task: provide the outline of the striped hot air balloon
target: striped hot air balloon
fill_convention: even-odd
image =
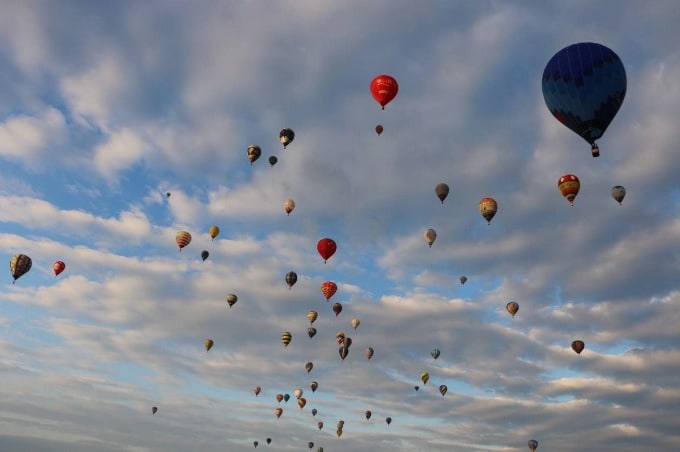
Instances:
[[[179,248],[180,252],[185,247],[189,245],[192,239],[191,235],[188,231],[182,230],[176,233],[176,242]]]
[[[285,347],[287,347],[290,343],[292,339],[292,337],[291,333],[286,331],[282,334],[281,339],[284,346]]]
[[[320,288],[322,293],[326,299],[328,301],[337,291],[337,284],[331,281],[326,281],[322,283]]]

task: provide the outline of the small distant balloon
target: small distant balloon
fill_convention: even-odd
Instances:
[[[285,128],[280,131],[279,137],[284,149],[294,140],[295,134],[293,130],[289,128]]]
[[[308,448],[311,450],[314,446],[314,442],[310,441],[307,444]]]
[[[287,347],[290,343],[292,339],[292,335],[291,333],[286,331],[282,334],[281,338],[282,344],[283,342],[284,347]]]
[[[420,377],[423,384],[427,384],[427,381],[428,383],[430,377],[429,374],[430,373],[425,372],[423,373],[422,373]]]
[[[204,342],[204,344],[206,351],[211,351],[209,350],[213,347],[214,343],[212,339],[206,339]]]
[[[481,215],[482,215],[489,225],[492,219],[497,212],[498,208],[498,204],[494,199],[489,197],[484,197],[479,203],[479,211]]]
[[[230,308],[237,302],[238,298],[235,294],[230,294],[232,293],[228,294],[227,293],[226,299],[228,304]]]
[[[268,444],[270,444],[272,440],[272,439],[268,437],[269,438],[266,438],[267,445]]]
[[[611,190],[611,196],[621,205],[624,198],[626,194],[626,190],[623,186],[617,185],[618,186],[614,186]]]
[[[284,209],[288,216],[294,210],[296,205],[294,200],[292,199],[287,199],[284,203]]]
[[[439,386],[439,390],[442,396],[446,396],[444,395],[446,394],[448,389],[447,386],[442,384],[442,385]]]
[[[168,199],[171,195],[171,193],[169,192],[168,193],[167,191],[166,196]]]
[[[313,393],[318,389],[318,382],[314,381],[313,380],[310,384],[310,387]]]
[[[419,390],[419,386],[417,384],[415,387],[414,385],[414,390],[417,391]]]
[[[66,266],[64,262],[62,261],[55,261],[53,265],[53,270],[55,274],[55,277],[62,273],[65,270]]]
[[[575,198],[579,192],[580,188],[580,182],[577,176],[570,174],[565,174],[559,178],[557,186],[560,192],[569,202],[573,206]]]
[[[282,400],[283,401],[284,396],[282,396],[284,395],[280,393],[276,395],[275,398],[279,404]]]
[[[313,364],[312,362],[308,362],[305,364],[305,368],[308,373],[310,373],[313,368]]]
[[[528,446],[531,452],[535,452],[535,451],[538,446],[538,442],[535,440],[533,439],[528,441]]]
[[[159,409],[155,406],[153,406],[152,409],[152,414],[155,415],[158,410]]]
[[[585,343],[580,340],[576,340],[572,342],[571,347],[577,354],[581,354],[585,347]]]
[[[214,225],[215,226],[211,226],[209,230],[209,234],[212,240],[214,241],[217,236],[218,236],[220,232],[220,228],[219,227]]]
[[[209,256],[209,252],[207,250],[203,250],[201,253],[201,257],[204,262]]]
[[[260,386],[256,386],[254,389],[254,393],[256,397],[257,396],[259,395],[261,391],[261,387]]]
[[[519,304],[515,302],[510,302],[506,304],[506,309],[511,315],[514,319],[515,314],[518,312],[519,308]]]
[[[285,280],[287,284],[289,289],[296,283],[298,278],[297,274],[293,271],[289,271],[285,276]]]
[[[338,288],[336,283],[332,281],[326,281],[321,284],[320,289],[326,300],[327,301],[336,293]]]
[[[383,133],[384,129],[382,125],[378,124],[377,126],[376,124],[375,131],[378,136],[379,136]]]
[[[283,409],[279,407],[277,407],[274,411],[275,414],[277,418],[280,418],[283,412]]]
[[[187,231],[181,230],[176,233],[176,242],[181,253],[182,249],[190,244],[192,238],[191,234]]]
[[[351,323],[354,329],[356,330],[360,324],[360,320],[355,318],[351,320]]]
[[[332,309],[335,314],[336,318],[342,311],[342,306],[341,304],[336,302],[336,303],[333,304]]]
[[[258,441],[254,441],[253,444],[255,448],[257,448],[259,444]]]
[[[323,259],[324,263],[334,255],[337,249],[337,244],[333,239],[327,238],[323,238],[317,242],[317,250],[320,255]]]
[[[260,157],[261,153],[261,149],[259,146],[255,145],[250,145],[247,149],[247,154],[249,161],[251,165],[252,166],[255,161]]]
[[[300,409],[302,409],[304,408],[306,404],[306,399],[303,397],[301,397],[297,399],[297,403]]]
[[[380,105],[383,110],[387,104],[395,98],[398,92],[398,84],[395,78],[386,74],[382,74],[375,77],[371,82],[369,88],[372,96]]]
[[[318,429],[320,430],[322,429],[324,425],[323,422],[319,421],[317,424]],[[315,409],[312,410],[313,416],[315,413]]]
[[[431,352],[431,356],[436,360],[440,355],[440,350],[436,348],[434,348]]]
[[[390,425],[392,421],[392,418],[391,417],[387,417],[385,420],[388,426],[389,425]]]
[[[317,311],[313,310],[310,310],[307,315],[307,319],[309,320],[310,324],[313,324],[318,317],[318,315]]]
[[[449,195],[450,189],[449,185],[445,183],[440,183],[436,185],[435,189],[435,193],[436,195],[439,199],[442,205],[444,201],[447,197]]]
[[[349,348],[343,345],[343,346],[340,347],[338,351],[340,357],[343,362],[344,360],[348,355]]]
[[[367,347],[364,352],[365,357],[369,360],[373,357],[374,353],[374,349],[371,347]]]
[[[313,417],[317,414],[318,410],[315,408],[311,410]]]
[[[290,400],[290,395],[286,393],[283,398],[285,402],[288,402],[289,398]]]
[[[278,161],[278,158],[275,156],[270,156],[268,159],[269,164],[273,167]]]
[[[370,419],[372,415],[372,412],[370,410],[366,410],[368,411],[365,411],[365,416],[367,420],[371,420]]]
[[[461,285],[463,285],[467,282],[468,278],[466,276],[462,276],[459,278]]]
[[[312,338],[316,335],[317,331],[316,328],[312,327],[309,327],[307,330],[308,335],[311,339]]]

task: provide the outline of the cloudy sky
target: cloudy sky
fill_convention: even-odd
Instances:
[[[674,0],[644,3],[632,1],[475,1],[124,1],[110,2],[5,0],[0,3],[0,245],[7,267],[0,298],[0,451],[118,452],[254,450],[306,450],[309,440],[326,451],[525,451],[530,438],[539,441],[539,451],[671,451],[680,443],[680,183],[680,83],[680,10]],[[587,143],[551,116],[541,95],[541,74],[550,57],[565,46],[587,40],[613,48],[625,65],[629,87],[621,109],[600,142],[601,157],[593,160]],[[400,93],[383,111],[371,96],[368,83],[383,72],[397,78]],[[572,208],[557,190],[557,178],[569,172],[581,178],[581,190]],[[13,284],[8,262],[18,252],[32,257],[33,268]],[[498,213],[489,226],[478,212],[478,200],[489,195],[499,201]],[[333,237],[339,249],[325,265],[315,247],[322,237]],[[353,340],[349,355],[341,362],[335,337],[342,330]],[[174,239],[178,230],[190,231],[193,241],[180,253]],[[338,292],[327,303],[319,288],[323,281],[336,281]],[[284,151],[278,137],[283,127],[293,128],[296,138]],[[452,192],[442,205],[433,190],[439,182],[449,183]],[[263,156],[251,166],[245,152],[249,144],[260,145]],[[628,193],[621,206],[609,194],[613,185],[624,185]],[[316,337],[307,336],[308,310],[317,310]],[[289,270],[298,273],[298,283],[289,290],[283,278]],[[422,236],[430,227],[439,235],[430,249]],[[300,410],[292,393],[300,387],[308,404]],[[56,278],[51,267],[56,259],[66,262],[66,270]],[[510,300],[521,305],[514,319],[504,309]],[[569,347],[576,338],[587,344],[580,356]],[[297,208],[286,217],[283,202],[294,198]],[[222,230],[213,243],[207,231],[213,224]],[[239,296],[231,310],[225,301],[228,292]],[[284,330],[293,334],[288,348],[280,342]],[[330,308],[335,301],[344,307],[337,318]],[[345,420],[342,438],[335,435],[338,420]],[[277,393],[292,395],[288,402],[276,402]],[[215,341],[210,353],[202,345],[207,337]],[[363,356],[367,346],[376,350],[371,361]]]

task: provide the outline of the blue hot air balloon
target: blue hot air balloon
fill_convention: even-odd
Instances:
[[[626,94],[627,82],[624,66],[618,55],[610,49],[600,44],[587,42],[570,45],[556,53],[548,62],[542,77],[542,89],[545,102],[551,113],[562,123],[591,144],[593,157],[599,156],[599,149],[595,141],[601,137],[619,110]]]

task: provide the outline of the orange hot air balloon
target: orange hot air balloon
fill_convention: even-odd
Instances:
[[[179,248],[180,253],[182,249],[190,244],[192,238],[190,233],[186,231],[182,230],[176,233],[176,242]]]
[[[280,403],[283,399],[284,398],[283,394],[280,393],[275,396],[275,397],[277,401],[278,402]]]
[[[324,263],[331,257],[333,256],[337,249],[337,246],[335,241],[329,238],[324,238],[319,240],[317,244],[317,250],[321,256],[324,259]]]
[[[325,297],[327,301],[337,292],[337,284],[331,281],[326,281],[321,284],[321,291],[322,293]]]
[[[279,407],[277,407],[274,411],[275,414],[277,418],[280,418],[283,412],[283,409]]]
[[[497,212],[498,207],[497,203],[494,199],[489,197],[484,197],[479,203],[479,211],[482,216],[486,219],[489,224]]]
[[[519,304],[515,302],[510,302],[506,304],[506,309],[511,315],[514,319],[515,314],[518,312],[519,308]]]
[[[574,200],[580,189],[580,182],[577,176],[570,174],[566,174],[559,178],[557,186],[562,195],[569,201],[569,202],[573,207]]]
[[[375,131],[377,135],[381,135],[383,133],[384,129],[382,125],[378,124],[375,128]]]
[[[66,266],[64,262],[62,261],[55,261],[53,265],[53,269],[55,274],[55,278],[57,276],[65,270]]]
[[[387,104],[395,98],[398,92],[398,83],[391,75],[382,74],[375,77],[370,84],[370,92],[373,97],[381,106],[383,110]]]
[[[209,339],[207,339],[204,341],[204,345],[207,352],[208,351],[212,348],[214,344],[213,340]]]
[[[571,347],[576,353],[580,355],[582,351],[583,351],[585,347],[585,343],[580,340],[576,340],[572,342]]]
[[[303,397],[301,397],[297,399],[297,402],[301,410],[302,409],[303,409],[306,404],[306,399]]]

